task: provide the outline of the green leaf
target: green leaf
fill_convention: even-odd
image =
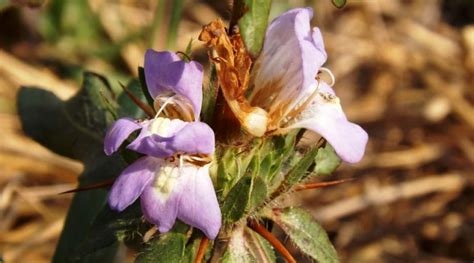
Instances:
[[[346,0],[332,0],[333,5],[338,8],[341,8],[345,6],[346,4]]]
[[[134,103],[132,99],[125,93],[127,92],[122,92],[116,101],[119,105],[118,113],[119,117],[129,117],[135,119],[140,119],[145,117],[144,111]],[[140,80],[136,79],[132,79],[127,86],[127,88],[134,96],[142,101],[147,100],[141,88]]]
[[[211,67],[209,83],[207,87],[203,87],[203,100],[202,105],[201,116],[200,116],[202,121],[207,123],[210,124],[212,123],[213,115],[215,107],[216,100],[218,88],[217,70],[216,69],[215,65],[212,65]]]
[[[113,245],[119,241],[131,241],[138,238],[140,240],[134,243],[142,243],[141,233],[145,232],[150,226],[149,224],[144,224],[142,218],[142,213],[138,202],[119,213],[111,210],[108,206],[105,206],[94,221],[88,232],[87,236],[82,243],[76,250],[76,254],[84,257],[102,249]]]
[[[53,151],[64,156],[79,160],[84,163],[84,172],[79,178],[79,186],[88,185],[113,178],[118,175],[126,165],[118,154],[110,157],[104,155],[102,142],[105,130],[113,118],[107,110],[108,105],[103,98],[114,100],[113,94],[106,80],[101,76],[91,73],[85,73],[83,86],[79,93],[67,101],[62,101],[50,92],[37,88],[21,88],[18,94],[18,110],[24,132],[38,142]],[[54,257],[52,262],[71,262],[75,257],[74,253],[86,236],[89,229],[99,213],[106,204],[107,189],[96,189],[91,191],[76,193],[72,201],[66,220]],[[112,245],[104,250],[76,261],[83,262],[87,261],[106,262],[115,255],[116,245]]]
[[[142,89],[142,93],[145,97],[147,102],[148,102],[149,106],[153,108],[154,106],[154,98],[152,98],[150,93],[149,93],[147,85],[145,76],[144,69],[143,67],[139,67],[138,70],[141,89]]]
[[[161,262],[166,263],[179,263],[183,262],[185,255],[186,236],[181,233],[176,233],[170,232],[163,235],[158,239],[150,243],[148,248],[143,252],[138,255],[135,262],[140,263],[157,263]]]
[[[299,160],[296,164],[290,171],[287,175],[285,179],[285,183],[290,186],[301,181],[303,179],[308,175],[308,170],[314,163],[315,158],[318,152],[318,148],[314,148],[309,150],[304,156],[301,160]]]
[[[240,19],[238,23],[239,23],[240,32],[243,39],[248,52],[249,52],[252,57],[256,58],[260,52],[262,48],[268,22],[268,18],[272,0],[244,0],[244,6],[243,10],[247,10],[244,14]]]
[[[225,223],[228,224],[233,223],[241,219],[245,213],[249,200],[252,187],[252,177],[248,176],[243,176],[237,183],[229,192],[222,207],[222,213]]]
[[[267,190],[267,186],[264,180],[260,177],[254,177],[253,179],[252,186],[252,190],[250,200],[250,209],[259,207],[259,206],[263,204],[267,197],[268,192]]]
[[[318,175],[328,175],[332,174],[341,163],[341,159],[339,158],[334,150],[331,145],[327,143],[325,147],[319,149],[315,159],[316,161],[315,173]]]
[[[287,208],[279,212],[275,212],[273,220],[281,227],[295,245],[303,252],[315,260],[322,263],[334,263],[339,262],[336,250],[331,243],[325,231],[312,217],[309,213],[299,208]]]

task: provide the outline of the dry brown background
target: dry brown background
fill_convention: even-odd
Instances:
[[[334,176],[323,180],[354,177],[355,181],[319,190],[300,192],[292,202],[303,203],[327,229],[343,262],[472,262],[474,258],[474,40],[474,0],[348,0],[348,6],[338,11],[328,0],[310,1],[274,1],[272,17],[291,7],[312,6],[315,10],[314,25],[321,27],[329,57],[326,67],[332,69],[337,81],[335,87],[350,120],[359,123],[368,131],[370,138],[365,158],[358,165],[342,165]],[[15,107],[15,97],[20,85],[37,85],[48,88],[62,98],[70,97],[79,86],[76,81],[63,78],[51,61],[60,61],[105,74],[124,74],[135,74],[147,44],[139,39],[121,47],[120,65],[93,57],[76,56],[64,43],[45,42],[37,30],[37,20],[48,7],[47,1],[39,10],[22,7],[10,8],[0,12],[0,254],[6,262],[49,262],[62,227],[71,196],[56,194],[75,186],[77,176],[82,170],[81,164],[55,155],[23,135]],[[89,0],[90,7],[98,16],[108,38],[112,42],[150,23],[157,0]],[[229,18],[231,7],[227,1],[210,0],[206,1],[185,1],[183,16],[177,33],[178,37],[174,50],[183,50],[191,37],[197,38],[201,26],[216,17]],[[165,31],[156,35],[154,48],[163,49]],[[196,58],[205,59],[205,52],[199,42],[193,48]],[[131,262],[133,252],[126,259]]]

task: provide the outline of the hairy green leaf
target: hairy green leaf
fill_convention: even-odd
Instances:
[[[85,73],[82,89],[73,97],[66,101],[62,101],[50,92],[37,88],[21,88],[18,95],[18,110],[24,132],[38,142],[53,151],[64,156],[79,160],[84,163],[84,172],[79,178],[79,186],[88,185],[113,178],[118,175],[126,165],[118,154],[108,158],[103,152],[103,145],[102,140],[107,126],[113,119],[107,103],[104,99],[112,101],[115,99],[106,80],[101,76],[91,73]],[[96,189],[91,191],[76,193],[72,201],[61,236],[52,262],[84,262],[88,261],[103,262],[110,260],[114,256],[116,249],[116,243],[96,253],[82,257],[75,257],[76,249],[86,236],[89,229],[99,213],[106,204],[107,191],[103,189]]]
[[[140,263],[157,263],[161,262],[166,263],[180,263],[184,261],[185,255],[185,251],[186,239],[185,235],[181,233],[176,233],[170,232],[163,235],[158,239],[151,242],[146,250],[138,255],[135,262]]]
[[[241,178],[229,192],[222,207],[222,213],[224,221],[226,224],[233,223],[241,219],[245,213],[248,205],[251,192],[252,188],[252,177],[248,176],[245,176]]]
[[[315,260],[322,263],[334,263],[339,262],[336,251],[329,239],[325,231],[314,219],[311,215],[302,209],[298,208],[287,208],[283,210],[275,213],[274,218],[275,222],[282,228],[296,246],[303,252]]]
[[[125,93],[127,92],[122,92],[118,98],[117,102],[120,106],[118,110],[118,117],[129,117],[135,119],[141,119],[145,117],[144,111],[134,103],[132,99]],[[136,79],[132,79],[127,86],[128,91],[130,91],[134,96],[142,101],[146,101],[146,97],[141,88],[140,80]]]
[[[285,183],[290,186],[301,181],[303,179],[308,175],[308,170],[314,163],[315,158],[318,152],[318,148],[314,148],[309,150],[293,167],[287,175],[285,179]]]
[[[262,48],[265,34],[268,22],[268,18],[272,0],[244,0],[244,15],[240,18],[239,23],[240,32],[243,39],[248,52],[250,53],[253,58],[257,57],[259,53]]]

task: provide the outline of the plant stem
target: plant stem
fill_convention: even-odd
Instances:
[[[194,263],[201,263],[203,259],[209,243],[209,239],[207,237],[203,237],[200,242],[200,243],[196,257]]]
[[[263,226],[257,222],[253,220],[249,220],[251,221],[248,221],[248,226],[253,230],[259,234],[269,242],[286,260],[291,263],[296,263],[296,261],[294,258],[282,243],[271,233]]]

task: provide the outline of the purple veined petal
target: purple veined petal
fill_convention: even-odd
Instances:
[[[139,129],[142,128],[141,124],[129,118],[122,118],[115,121],[107,131],[104,141],[104,151],[106,155],[110,155],[117,151],[121,144],[128,138],[130,134]]]
[[[159,117],[149,121],[143,122],[143,129],[135,140],[126,147],[129,149],[144,154],[160,158],[165,158],[174,155],[175,151],[170,145],[169,139],[173,137],[176,133],[185,127],[188,123],[178,119],[171,120],[166,118]],[[157,141],[157,137],[162,139]],[[161,138],[167,138],[168,140],[164,140]]]
[[[315,77],[319,69],[326,60],[327,56],[321,34],[318,28],[311,29],[310,23],[313,13],[311,8],[300,8],[293,9],[279,16],[273,20],[267,30],[262,52],[259,57],[252,72],[252,78],[254,86],[250,97],[251,105],[260,107],[266,110],[270,113],[279,111],[287,113],[287,109],[292,108],[299,102],[299,99],[308,95],[308,90],[314,89],[316,82]]]
[[[201,167],[190,165],[186,165],[181,168],[181,172],[179,180],[181,195],[179,204],[178,217],[182,221],[203,231],[208,238],[212,240],[215,239],[219,232],[221,225],[221,213],[214,188],[209,173],[209,165]]]
[[[363,157],[368,139],[367,133],[358,125],[348,121],[339,103],[339,99],[335,96],[329,93],[324,92],[320,92],[316,98],[308,108],[302,112],[297,121],[284,129],[301,128],[305,128],[318,133],[328,141],[335,150],[339,157],[346,162],[353,163],[359,162]]]
[[[154,177],[155,171],[160,168],[160,160],[152,157],[142,157],[127,167],[115,181],[109,194],[108,201],[111,208],[120,212],[130,205],[140,196],[147,185],[149,185]]]
[[[193,106],[195,120],[198,120],[201,108],[202,100],[202,90],[203,70],[202,65],[195,61],[187,62],[181,60],[175,53],[166,51],[162,52],[158,52],[151,49],[146,50],[144,65],[145,79],[150,93],[153,98],[160,96],[168,96],[171,94],[176,94],[180,97],[184,98]]]
[[[159,231],[163,233],[169,231],[175,223],[179,207],[179,201],[182,195],[181,186],[178,181],[180,174],[179,167],[172,163],[163,163],[160,170],[156,175],[154,181],[145,188],[140,198],[142,211],[147,221],[156,225]]]
[[[205,123],[201,122],[189,122],[180,130],[172,137],[169,140],[169,145],[175,152],[179,152],[189,154],[207,154],[209,155],[213,153],[215,149],[215,138],[213,130]]]

